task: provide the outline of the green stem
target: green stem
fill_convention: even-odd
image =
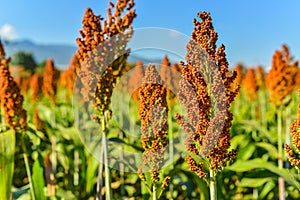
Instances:
[[[107,200],[111,200],[112,198],[111,180],[109,165],[108,155],[107,132],[106,125],[107,120],[106,117],[106,113],[104,113],[104,114],[101,121],[102,125],[102,136],[104,159],[105,177],[106,194],[106,198]]]
[[[123,145],[120,151],[120,159],[121,161],[119,166],[120,168],[120,192],[121,196],[124,196],[125,194],[125,166],[123,160],[124,162],[124,150]],[[119,124],[120,129],[119,138],[123,140],[124,138],[123,125],[124,127],[123,110],[123,101],[119,101],[119,110],[121,111],[120,115]]]
[[[282,128],[283,123],[282,122],[282,112],[279,108],[277,111],[277,129],[278,145],[277,143],[278,149],[278,168],[281,169],[283,168],[283,150]],[[284,185],[284,181],[283,177],[280,176],[278,179],[279,189],[279,198],[280,200],[284,200],[285,199],[284,194],[285,190]]]
[[[286,116],[284,118],[286,123],[284,124],[286,124],[285,129],[285,143],[289,145],[290,145],[291,141],[290,135],[289,133],[290,129],[289,124],[291,124],[291,120],[290,116],[291,112],[291,108],[289,107],[287,107],[286,112]],[[285,167],[286,168],[290,168],[290,162],[286,162]],[[283,151],[284,155],[283,159],[286,161],[287,157],[287,154],[285,152],[284,150],[284,153]]]
[[[261,118],[261,122],[262,126],[267,128],[266,113],[266,103],[265,103],[267,98],[265,94],[265,91],[264,90],[260,90],[259,93],[259,98],[258,100],[260,104]]]
[[[23,154],[25,165],[26,170],[29,183],[31,195],[32,196],[32,200],[35,200],[35,195],[32,179],[31,170],[30,172],[30,167],[27,154],[28,154],[26,146],[24,142],[25,140],[23,135],[23,141],[21,143],[23,151]]]
[[[170,112],[168,116],[168,125],[169,141],[169,152],[171,164],[171,169],[173,172],[174,167],[174,163],[173,165],[174,159],[174,146],[173,131],[172,114],[172,110],[170,105],[169,108],[169,112]],[[169,186],[170,196],[170,200],[173,200],[173,185],[171,182]]]
[[[100,161],[98,171],[98,177],[96,189],[96,200],[101,200],[103,199],[102,196],[103,178],[103,168],[104,160],[103,149],[103,145],[101,145],[100,154]]]
[[[255,101],[251,103],[251,108],[252,112],[251,113],[252,115],[251,120],[255,120],[256,118],[256,104],[257,102]],[[257,133],[257,132],[254,128],[252,131],[252,137],[255,142],[257,142],[259,139]],[[253,188],[253,199],[258,199],[258,190],[257,188]],[[255,159],[257,156],[257,150],[255,150],[254,155]]]
[[[210,169],[210,177],[209,181],[210,185],[210,200],[217,200],[217,189],[216,180],[216,176],[215,171]]]
[[[51,143],[52,159],[52,170],[53,174],[55,174],[57,169],[57,151],[56,153],[57,139],[55,133],[53,133],[51,139]],[[52,117],[53,115],[52,119],[51,117],[52,123],[55,127],[53,128],[56,128],[56,120],[55,115],[56,111],[56,107],[54,103],[52,103],[51,106],[52,112],[53,110]]]
[[[123,161],[124,161],[123,147],[122,146],[120,154],[120,158],[121,162],[120,163],[120,189],[122,191],[120,191],[121,196],[124,196],[125,194],[125,166]],[[123,139],[123,133],[121,133],[120,138]]]
[[[157,200],[157,185],[155,184],[153,184],[153,191],[152,192],[153,200]]]
[[[152,193],[151,187],[148,185],[146,181],[145,182],[141,180],[141,191],[143,198],[143,200],[146,199],[144,200],[149,200],[145,198],[147,195]]]

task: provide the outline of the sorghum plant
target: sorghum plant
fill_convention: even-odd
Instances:
[[[274,106],[279,107],[283,105],[286,106],[288,105],[290,101],[289,96],[295,89],[296,83],[296,77],[298,69],[298,61],[295,61],[291,58],[289,50],[287,46],[286,45],[282,45],[282,51],[276,50],[273,56],[271,69],[267,77],[269,90],[270,90],[270,100],[273,104]]]
[[[276,110],[277,114],[277,145],[279,157],[278,160],[278,168],[281,169],[283,168],[283,160],[284,156],[283,145],[283,134],[282,129],[283,125],[282,118],[282,113],[284,109],[288,106],[291,101],[291,93],[295,90],[296,82],[296,78],[298,67],[298,62],[293,60],[290,55],[289,49],[286,45],[282,45],[283,50],[281,51],[278,50],[274,53],[272,61],[272,66],[267,78],[268,82],[268,86],[270,91],[270,100],[274,106]],[[280,200],[284,200],[285,199],[284,195],[285,191],[284,181],[283,177],[279,177],[279,196]]]
[[[233,83],[233,87],[237,85],[241,85],[242,83],[243,78],[244,80],[245,72],[245,67],[243,65],[239,64],[237,64],[234,69],[234,72],[235,70],[237,74],[235,79]]]
[[[57,69],[55,69],[53,60],[52,59],[48,59],[46,63],[46,64],[43,81],[43,85],[42,90],[43,88],[43,93],[53,102],[55,102],[55,98],[57,90],[57,84],[59,77],[59,73]]]
[[[169,86],[167,89],[167,96],[169,96],[171,91],[170,90],[170,86],[172,81],[171,64],[169,60],[167,55],[165,55],[163,59],[161,64],[160,75],[162,79],[165,83],[168,87]]]
[[[258,104],[259,111],[257,116],[258,116],[263,127],[267,127],[267,123],[266,116],[267,108],[266,110],[267,105],[268,105],[266,100],[268,99],[267,94],[265,88],[266,90],[266,73],[264,69],[261,65],[258,65],[255,71],[255,75],[258,88]]]
[[[1,105],[0,110],[0,121],[2,126],[8,125],[11,131],[7,130],[6,131],[6,127],[1,127],[0,130],[0,178],[1,182],[0,189],[0,199],[10,199],[11,193],[11,188],[13,172],[14,162],[15,145],[16,141],[15,137],[15,131],[23,136],[25,131],[27,127],[27,114],[22,106],[24,99],[17,84],[11,75],[9,70],[9,66],[10,58],[5,58],[5,51],[0,40],[0,101]],[[32,185],[30,172],[25,144],[22,141],[22,145],[24,152],[24,161],[25,159],[27,173],[31,189],[32,189]],[[2,119],[2,114],[4,115],[4,119]]]
[[[144,70],[142,61],[138,60],[136,63],[136,65],[131,74],[128,85],[129,87],[129,91],[134,101],[139,102],[139,96],[138,92],[140,87],[141,87],[142,83],[142,79],[144,75]]]
[[[284,147],[288,155],[288,158],[292,166],[295,166],[298,171],[299,174],[300,172],[300,157],[299,159],[300,151],[300,102],[298,106],[297,120],[293,121],[290,127],[291,137],[292,145],[285,144]],[[293,152],[293,148],[294,149],[296,153]],[[300,95],[300,89],[299,91],[299,97]]]
[[[160,195],[157,194],[157,185],[160,180],[159,173],[160,168],[164,165],[164,152],[168,143],[168,126],[167,121],[168,109],[166,97],[166,89],[163,85],[161,78],[156,70],[154,65],[150,64],[146,67],[145,76],[143,79],[143,84],[139,92],[140,94],[140,107],[139,114],[141,121],[141,135],[142,145],[144,149],[143,156],[143,166],[150,170],[152,183],[152,193],[153,199],[157,199]],[[170,177],[166,177],[163,181],[161,192],[166,188],[169,182]],[[142,180],[146,183],[146,179],[141,166],[139,169],[139,173]]]
[[[22,106],[24,99],[25,98],[21,95],[20,90],[10,73],[8,66],[9,62],[10,62],[10,58],[5,58],[5,53],[0,40],[0,44],[2,51],[0,54],[1,67],[0,68],[0,100],[4,115],[6,123],[8,124],[10,128],[16,131],[22,131],[26,129],[26,120],[27,116],[25,111]]]
[[[73,69],[69,67],[66,70],[62,71],[60,76],[59,83],[58,85],[62,88],[67,88],[68,94],[72,94],[73,92],[73,88],[75,81],[76,75]]]
[[[255,101],[258,97],[258,86],[255,74],[255,70],[253,68],[249,68],[246,73],[245,76],[244,80],[243,78],[243,83],[245,90],[246,95],[249,101],[251,102]]]
[[[107,19],[105,19],[100,16],[96,16],[90,8],[86,9],[82,23],[84,28],[80,32],[81,38],[76,39],[79,48],[76,54],[80,62],[80,70],[76,71],[82,85],[81,93],[85,102],[91,102],[96,111],[96,116],[94,117],[101,126],[102,129],[103,151],[105,170],[106,199],[112,199],[112,195],[111,191],[107,141],[107,124],[111,114],[109,106],[111,102],[111,97],[114,89],[119,79],[128,69],[126,65],[126,60],[129,55],[129,51],[126,46],[132,35],[132,20],[136,17],[135,10],[133,10],[134,4],[134,0],[126,1],[118,0],[115,5],[111,2],[109,2],[109,7],[107,10]],[[99,180],[97,188],[97,199],[101,198],[100,191],[102,175],[99,173]],[[99,172],[102,172],[102,162],[99,167]],[[114,13],[111,12],[114,8]]]
[[[195,19],[194,24],[195,28],[192,34],[192,40],[188,43],[186,56],[187,64],[181,63],[181,70],[182,78],[180,81],[180,90],[178,94],[179,99],[186,109],[188,120],[181,115],[177,114],[176,119],[182,127],[188,134],[186,141],[186,147],[189,152],[186,159],[191,171],[193,171],[200,177],[209,177],[211,195],[211,199],[217,199],[216,188],[216,174],[226,165],[227,161],[231,160],[237,155],[235,150],[229,151],[231,138],[230,131],[231,123],[233,116],[229,110],[230,105],[233,101],[239,90],[238,86],[231,90],[231,86],[236,77],[236,73],[230,74],[225,52],[224,51],[226,46],[222,45],[216,50],[216,44],[218,37],[214,29],[209,12],[200,12],[197,16],[203,20],[200,22]]]
[[[256,68],[255,72],[256,80],[257,80],[257,84],[260,90],[261,89],[265,89],[266,85],[266,75],[265,71],[261,65],[260,65]]]
[[[169,105],[170,108],[171,104],[169,103],[174,103],[175,96],[176,96],[175,94],[178,88],[175,87],[178,85],[178,81],[180,73],[179,71],[180,71],[178,64],[176,64],[176,63],[171,66],[171,64],[167,55],[165,55],[163,59],[161,64],[160,75],[165,84],[167,88],[167,97]]]
[[[111,9],[114,8],[114,4],[110,3],[110,7],[107,11],[108,19],[106,20],[101,17],[94,14],[90,8],[86,9],[83,21],[82,20],[83,28],[80,32],[82,38],[77,38],[76,41],[79,48],[76,54],[80,61],[81,66],[78,75],[80,78],[83,85],[82,93],[86,101],[92,101],[96,109],[100,111],[108,110],[112,93],[112,89],[114,88],[119,77],[125,72],[124,70],[126,64],[126,60],[129,54],[128,50],[125,51],[125,47],[131,36],[132,28],[131,24],[136,15],[134,10],[132,10],[135,1],[118,1],[115,7],[115,14],[111,13]],[[128,12],[122,16],[126,8]],[[128,33],[124,34],[127,29],[129,29]]]
[[[43,77],[38,74],[34,74],[32,77],[30,84],[31,92],[30,91],[31,95],[31,101],[33,104],[37,102],[37,101],[41,99],[43,93],[42,93]]]

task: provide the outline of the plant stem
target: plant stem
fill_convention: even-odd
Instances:
[[[284,124],[286,124],[285,129],[285,144],[286,144],[290,145],[291,141],[290,134],[289,135],[290,127],[289,128],[288,124],[291,124],[291,120],[290,116],[291,112],[291,108],[288,106],[286,109],[286,114],[284,118],[286,123]],[[284,167],[288,169],[289,169],[291,165],[290,166],[290,162],[286,162]],[[285,160],[287,159],[287,155],[284,150],[284,155],[283,159]]]
[[[210,200],[217,200],[217,189],[216,180],[216,176],[215,171],[210,169],[210,180],[209,178],[210,186]]]
[[[101,122],[102,128],[102,136],[104,159],[105,177],[106,196],[106,198],[107,200],[111,200],[112,198],[111,181],[109,165],[108,154],[107,134],[107,127],[106,129],[107,124],[106,113],[103,114]]]
[[[283,168],[283,149],[282,144],[283,146],[282,135],[282,124],[283,126],[282,119],[282,112],[279,108],[277,111],[277,123],[278,127],[277,127],[278,145],[278,168],[281,169]],[[278,179],[279,191],[279,198],[280,200],[284,200],[285,199],[284,194],[285,190],[284,185],[284,181],[283,177],[280,176]]]
[[[120,161],[121,159],[120,166],[120,192],[121,196],[124,196],[125,194],[125,177],[124,179],[125,175],[125,166],[123,160],[124,162],[124,156],[123,152],[124,150],[122,146],[120,154]],[[123,133],[124,132],[120,131],[120,138],[122,139],[124,138]]]
[[[257,103],[255,100],[253,103],[252,101],[251,107],[252,113],[251,111],[252,117],[251,115],[251,120],[255,120],[256,118],[256,103]],[[252,131],[252,137],[255,142],[257,142],[259,139],[257,133],[257,132],[254,128]],[[257,188],[253,188],[253,199],[258,199],[258,190]],[[257,156],[257,151],[256,149],[253,156],[256,158]]]
[[[25,164],[26,171],[29,183],[31,195],[32,196],[32,200],[35,200],[35,194],[33,185],[32,181],[32,177],[30,169],[27,153],[28,155],[26,146],[24,142],[25,141],[24,136],[23,134],[23,141],[21,143],[23,151],[23,155]]]
[[[264,91],[259,90],[258,93],[259,91],[259,98],[258,98],[261,114],[260,112],[261,116],[260,115],[261,119],[261,122],[262,126],[267,128],[266,112],[266,104],[265,102],[267,101],[265,101],[267,97],[266,96]]]
[[[157,185],[155,184],[153,184],[153,191],[152,192],[153,200],[157,200]]]
[[[55,134],[53,134],[51,138],[51,142],[52,158],[52,170],[53,174],[55,174],[57,169],[57,154],[56,149],[57,143],[57,139]],[[51,108],[53,112],[52,123],[55,127],[56,129],[56,120],[55,116],[56,110],[55,104],[52,103]]]
[[[77,150],[75,150],[74,153],[74,170],[75,168],[74,172],[75,170],[74,175],[74,180],[73,182],[74,186],[78,186],[79,182],[79,154]]]
[[[170,105],[169,108],[169,112],[170,112],[168,116],[168,125],[169,141],[169,152],[171,164],[171,169],[173,172],[174,167],[174,163],[173,165],[174,159],[174,145],[173,132],[172,115],[172,110]],[[169,186],[170,196],[170,200],[173,200],[173,185],[171,182]]]
[[[103,149],[103,145],[101,145],[100,152],[100,161],[98,171],[98,179],[96,189],[96,200],[101,200],[103,199],[102,196],[103,178],[103,168],[104,160]]]
[[[120,162],[121,160],[119,167],[120,167],[119,172],[120,170],[120,193],[122,197],[125,195],[125,173],[124,156],[124,150],[123,145],[120,151]],[[123,101],[119,101],[119,110],[121,111],[120,116],[119,123],[120,131],[119,135],[120,139],[124,140],[124,135],[123,128],[124,124],[123,113]]]

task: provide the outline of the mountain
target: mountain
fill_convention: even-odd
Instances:
[[[18,40],[14,41],[3,41],[3,44],[5,49],[8,56],[13,56],[14,52],[20,51],[31,52],[33,55],[37,63],[41,62],[49,58],[51,58],[54,60],[55,64],[59,69],[63,69],[67,68],[72,57],[77,50],[76,46],[60,44],[39,44],[34,42],[30,40]]]
[[[4,40],[3,43],[6,52],[8,56],[12,57],[15,52],[20,51],[31,52],[33,55],[37,63],[39,63],[49,58],[53,59],[56,67],[60,69],[66,69],[68,66],[70,61],[77,50],[76,46],[60,44],[42,44],[36,43],[30,40],[24,40],[8,41]],[[137,60],[141,60],[146,66],[148,62],[149,63],[160,64],[163,59],[164,53],[153,52],[148,50],[135,53],[131,53],[128,62],[131,63],[136,63]],[[179,60],[178,57],[174,57],[170,53],[169,58],[172,63],[177,62],[178,64]]]

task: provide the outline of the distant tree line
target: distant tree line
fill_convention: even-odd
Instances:
[[[14,53],[12,57],[12,65],[18,65],[22,66],[27,70],[31,71],[32,73],[37,71],[40,72],[45,66],[46,61],[43,61],[40,63],[38,65],[34,58],[33,54],[31,52],[19,51],[18,51]]]

